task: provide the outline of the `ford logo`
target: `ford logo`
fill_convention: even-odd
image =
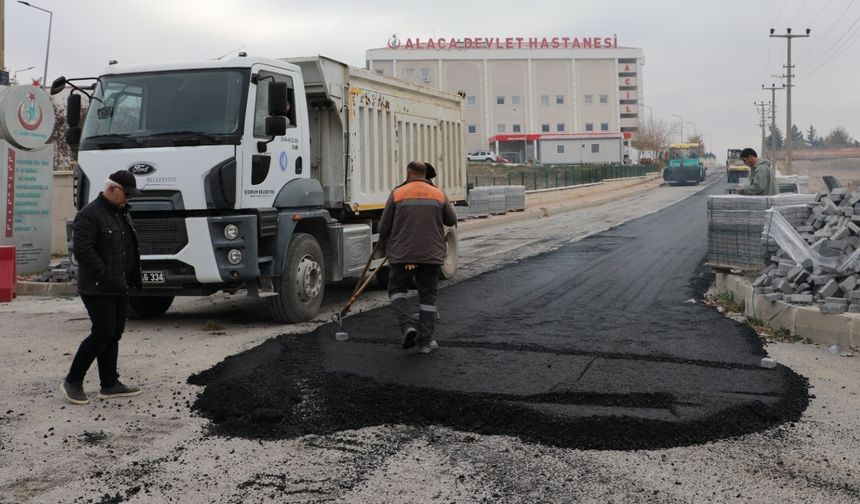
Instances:
[[[155,172],[156,168],[152,165],[147,163],[137,163],[129,166],[128,171],[136,176],[144,176],[149,175]]]

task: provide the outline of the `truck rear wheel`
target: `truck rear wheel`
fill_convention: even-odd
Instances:
[[[296,233],[291,239],[288,247],[286,259],[282,273],[275,281],[275,291],[279,294],[271,298],[271,312],[274,319],[280,322],[297,323],[313,319],[317,314],[324,295],[325,283],[324,257],[320,245],[313,236],[305,233]]]
[[[441,269],[441,279],[450,279],[454,277],[458,269],[459,261],[459,242],[456,228],[447,228],[445,233],[446,251],[446,257]]]
[[[129,297],[128,304],[128,315],[130,319],[145,319],[158,317],[164,314],[169,308],[174,300],[174,296],[135,296]]]

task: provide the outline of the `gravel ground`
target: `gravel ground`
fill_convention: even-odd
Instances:
[[[772,344],[765,349],[782,363],[809,379],[813,398],[799,421],[761,432],[697,445],[655,450],[580,450],[523,442],[513,436],[479,435],[437,426],[382,425],[286,440],[261,440],[207,436],[208,421],[195,415],[189,407],[202,389],[186,384],[187,376],[202,372],[228,356],[250,349],[280,333],[306,334],[325,322],[352,288],[348,285],[331,289],[319,322],[283,327],[265,322],[265,309],[259,302],[226,296],[181,300],[162,321],[131,322],[121,347],[120,365],[124,378],[145,388],[144,396],[119,402],[98,401],[80,408],[63,403],[58,386],[76,347],[89,325],[78,299],[21,299],[0,308],[6,365],[0,370],[4,393],[0,399],[0,502],[706,502],[858,502],[858,434],[857,397],[860,369],[855,359],[834,356],[825,349],[801,344]],[[660,209],[694,192],[696,188],[657,188],[625,199],[625,205],[606,205],[509,225],[503,219],[463,232],[463,266],[459,280],[541,253]],[[377,290],[359,302],[356,312],[385,305],[385,294]],[[86,387],[93,392],[97,385],[92,372]]]

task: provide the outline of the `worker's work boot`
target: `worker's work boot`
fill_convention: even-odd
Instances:
[[[438,344],[433,338],[428,341],[423,343],[419,343],[418,353],[424,354],[428,354],[439,349]]]
[[[402,348],[405,349],[409,349],[415,346],[418,332],[414,325],[410,323],[405,323],[402,328],[402,337],[403,335]]]

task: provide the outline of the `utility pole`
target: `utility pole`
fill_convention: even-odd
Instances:
[[[5,72],[5,0],[0,0],[0,73]]]
[[[787,63],[784,67],[787,69],[786,102],[786,169],[787,173],[792,173],[792,147],[793,141],[791,111],[791,90],[792,86],[791,82],[793,67],[791,63],[791,42],[793,38],[804,37],[809,37],[811,31],[808,27],[803,34],[791,34],[791,28],[787,28],[785,34],[781,35],[774,35],[775,30],[771,27],[770,32],[770,37],[775,38],[785,38],[787,43]]]
[[[776,87],[776,85],[772,83],[771,87],[766,87],[762,83],[762,90],[770,90],[772,94],[771,107],[771,164],[774,169],[776,169],[776,151],[777,153],[775,132],[776,130],[775,111],[776,107],[775,94],[776,91],[785,89],[785,84],[781,87]]]
[[[765,128],[767,124],[766,119],[766,115],[770,102],[754,102],[754,104],[758,110],[761,115],[760,123],[758,124],[761,128],[761,145],[762,157],[765,157],[766,149],[766,141]]]

